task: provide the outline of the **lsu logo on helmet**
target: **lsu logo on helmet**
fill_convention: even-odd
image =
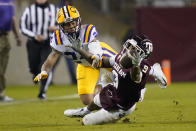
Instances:
[[[57,23],[60,24],[64,22],[66,23],[72,21],[74,19],[80,18],[80,15],[78,11],[75,7],[68,5],[66,6],[65,6],[59,9],[61,10],[58,11],[57,18]]]

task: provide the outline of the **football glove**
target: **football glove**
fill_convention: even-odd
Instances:
[[[42,72],[38,74],[34,79],[34,81],[40,81],[41,79],[45,79],[49,76],[48,75],[46,71],[40,71]]]
[[[145,55],[145,53],[138,52],[137,50],[132,50],[127,52],[129,58],[131,58],[133,66],[134,65],[139,66],[140,65],[142,60],[144,59]]]
[[[94,55],[90,58],[93,60],[92,65],[93,68],[100,68],[102,65],[102,57],[98,54]]]
[[[73,45],[69,46],[75,50],[77,50],[81,48],[81,46],[80,42],[81,44],[80,39],[73,39],[72,37],[68,37],[70,42],[70,43]]]

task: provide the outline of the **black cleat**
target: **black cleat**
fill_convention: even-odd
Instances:
[[[44,93],[40,93],[38,96],[39,99],[42,100],[46,100],[46,94]]]

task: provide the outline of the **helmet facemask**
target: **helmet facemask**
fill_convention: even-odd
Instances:
[[[80,20],[81,22],[80,18],[77,18],[70,20],[66,22],[64,22],[61,24],[59,24],[60,29],[66,34],[69,36],[70,36],[75,39],[78,38],[80,29],[81,28],[81,24]]]
[[[148,59],[148,58],[152,52],[153,50],[152,42],[150,40],[146,39],[141,39],[140,37],[136,36],[135,35],[132,39],[128,39],[125,43],[124,42],[123,49],[120,60],[119,61],[121,68],[125,68],[126,69],[131,67],[132,65],[132,58],[135,58],[139,56],[142,59]]]
[[[126,69],[130,68],[132,65],[132,61],[130,56],[130,52],[129,49],[130,51],[132,44],[131,46],[130,40],[128,40],[124,43],[123,48],[123,49],[121,57],[119,61],[119,63],[121,67],[121,68]]]

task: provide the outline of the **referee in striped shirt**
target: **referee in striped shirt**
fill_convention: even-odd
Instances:
[[[57,27],[56,26],[56,7],[52,4],[51,4],[46,0],[35,0],[35,3],[34,3],[26,8],[23,13],[20,20],[20,32],[26,36],[28,37],[27,44],[27,48],[28,60],[30,71],[33,75],[33,79],[41,70],[41,66],[48,56],[51,51],[50,42],[49,38],[53,31],[55,31]],[[46,91],[51,80],[49,80],[50,76],[49,75],[48,79],[42,80],[41,83],[40,88],[40,92],[38,96],[38,98],[42,99],[46,99]]]

